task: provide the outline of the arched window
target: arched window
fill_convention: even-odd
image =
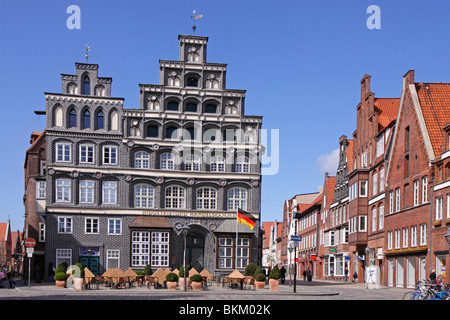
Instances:
[[[228,210],[236,210],[238,209],[247,210],[247,190],[246,190],[242,188],[233,188],[228,191]]]
[[[90,112],[87,110],[86,109],[83,115],[83,129],[91,128],[90,127]]]
[[[173,170],[174,168],[174,157],[172,153],[162,153],[160,157],[160,169],[169,170]]]
[[[119,130],[119,115],[117,111],[113,111],[111,114],[110,119],[110,129],[113,130]]]
[[[216,105],[212,104],[207,104],[205,107],[204,112],[207,113],[216,113],[217,107]]]
[[[69,127],[76,127],[77,121],[77,114],[74,108],[72,108],[69,114]]]
[[[84,80],[83,81],[83,94],[88,95],[90,95],[90,81],[88,76],[85,76]]]
[[[171,139],[176,139],[177,137],[176,132],[177,128],[172,126],[173,127],[170,127],[166,128],[166,138]]]
[[[210,171],[215,172],[224,172],[225,170],[225,159],[221,156],[214,156],[210,158]]]
[[[154,189],[152,186],[144,184],[140,184],[135,186],[135,207],[138,208],[152,208],[154,207],[155,193]]]
[[[248,173],[249,171],[249,158],[247,157],[238,157],[236,161],[236,170],[234,171],[241,173]]]
[[[158,126],[154,125],[151,125],[147,127],[147,137],[158,137],[159,130]]]
[[[168,103],[167,106],[167,110],[174,111],[178,111],[178,102],[174,101],[172,101]]]
[[[96,125],[97,129],[104,129],[104,115],[102,111],[99,111],[97,114],[97,121]]]
[[[197,190],[197,192],[196,205],[197,209],[217,209],[217,192],[215,189],[206,187],[207,188],[201,188]]]
[[[140,151],[135,154],[135,168],[148,169],[149,167],[149,155],[148,153],[143,151]]]
[[[197,104],[190,102],[192,103],[187,103],[186,106],[186,111],[189,112],[197,112]]]
[[[194,154],[188,154],[185,158],[185,170],[190,171],[200,171],[200,167],[201,163],[200,157]]]
[[[170,186],[165,189],[165,208],[180,209],[184,209],[185,207],[186,200],[185,199],[186,193],[185,189],[179,186]]]
[[[62,127],[63,125],[63,111],[62,107],[58,106],[55,110],[55,121],[54,126]]]

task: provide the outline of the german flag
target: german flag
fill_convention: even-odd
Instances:
[[[243,209],[238,208],[237,215],[238,222],[247,225],[252,231],[255,225],[255,221],[252,220],[249,213],[242,210]]]

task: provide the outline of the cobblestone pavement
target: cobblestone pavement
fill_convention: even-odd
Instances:
[[[347,283],[315,280],[311,282],[297,281],[296,292],[293,292],[293,286],[289,285],[289,280],[284,284],[280,284],[278,292],[270,292],[268,285],[262,290],[235,290],[213,284],[203,291],[199,292],[187,291],[170,291],[166,289],[158,289],[143,287],[133,287],[129,289],[112,289],[101,287],[99,289],[78,291],[71,289],[59,289],[52,283],[42,283],[38,284],[32,283],[29,287],[21,281],[17,282],[16,288],[10,290],[8,284],[5,280],[0,291],[0,300],[99,300],[240,300],[276,301],[297,300],[401,300],[404,294],[411,289],[389,288],[385,287],[370,290],[365,288],[364,284]]]

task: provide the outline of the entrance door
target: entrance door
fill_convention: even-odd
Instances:
[[[425,280],[427,279],[426,272],[426,257],[420,257],[419,260],[419,279],[420,281]]]
[[[194,268],[199,272],[204,269],[204,238],[200,234],[195,232],[188,233],[186,244],[186,264]]]
[[[94,275],[98,275],[99,273],[99,257],[97,256],[81,256],[80,258],[80,262],[85,268],[87,267]]]
[[[397,258],[396,275],[396,287],[404,287],[404,280],[403,282],[404,276],[404,260],[403,258],[399,258],[398,260]]]
[[[407,258],[407,288],[414,288],[415,286],[415,261],[416,261],[415,257],[411,257]]]
[[[393,281],[394,267],[394,263],[393,259],[389,259],[388,262],[388,285],[389,287],[393,287]]]

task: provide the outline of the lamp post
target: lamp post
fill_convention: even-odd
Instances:
[[[367,287],[367,270],[369,258],[370,249],[368,245],[365,249],[365,266],[364,275],[364,279],[366,283],[366,289]]]
[[[184,239],[184,257],[183,262],[184,274],[184,291],[187,291],[186,280],[186,244],[186,240],[188,232],[190,229],[191,228],[186,225],[186,222],[184,222],[184,224],[182,228],[181,229]]]
[[[449,257],[446,268],[446,273],[447,279],[449,279],[447,282],[450,283],[450,275],[449,276],[450,270],[450,228],[448,228],[448,232],[444,236],[446,239],[448,243],[449,247]]]
[[[295,294],[296,290],[296,272],[297,274],[296,267],[296,250],[295,250],[294,259],[294,287],[293,291]],[[289,242],[288,249],[290,253],[290,257],[292,252],[295,249],[293,245],[292,242]]]

